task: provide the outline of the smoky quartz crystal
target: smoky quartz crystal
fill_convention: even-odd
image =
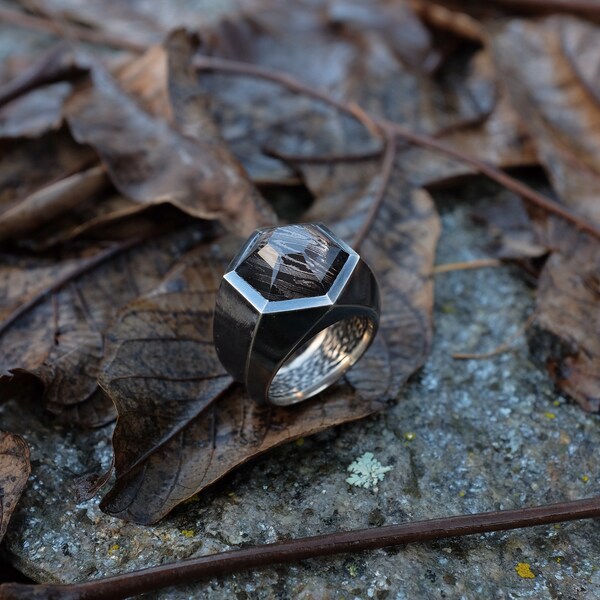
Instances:
[[[299,298],[321,296],[327,293],[349,256],[346,252],[321,230],[313,225],[291,225],[263,231],[250,252],[236,269],[237,274],[245,280],[265,298],[270,301],[279,301]]]

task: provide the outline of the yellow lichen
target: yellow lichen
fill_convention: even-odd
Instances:
[[[535,578],[535,574],[533,573],[529,564],[527,563],[518,563],[515,568],[518,575],[522,578],[531,579]]]
[[[466,495],[466,491],[464,490],[460,490],[458,494],[461,498],[465,496]]]
[[[404,438],[408,441],[412,441],[416,438],[416,434],[413,432],[405,432],[404,434]]]
[[[300,437],[302,438],[298,438],[295,443],[296,443],[297,446],[301,446],[303,445],[305,441],[304,438]]]
[[[559,400],[555,400],[554,402],[553,400],[553,405],[556,407],[560,406],[560,402]]]
[[[187,538],[191,538],[195,536],[195,531],[191,530],[181,530],[181,534],[185,537]]]
[[[544,416],[549,419],[551,419],[551,420],[556,418],[556,414],[552,412],[548,411],[544,413]]]
[[[117,544],[113,544],[109,549],[109,555],[113,555],[119,551],[120,550],[120,546]]]
[[[581,479],[584,483],[588,483],[590,479],[591,478],[587,475],[583,475],[581,478]]]

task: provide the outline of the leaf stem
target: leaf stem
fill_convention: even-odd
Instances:
[[[396,157],[396,141],[394,136],[386,136],[386,140],[381,172],[379,176],[380,182],[376,197],[370,206],[369,211],[360,229],[357,233],[353,241],[352,245],[357,252],[359,251],[361,246],[368,234],[376,218],[380,208],[384,201],[391,178]]]
[[[116,600],[178,584],[190,583],[206,578],[226,575],[236,572],[278,564],[295,562],[312,558],[434,540],[544,525],[560,522],[600,517],[600,497],[549,505],[449,517],[388,526],[327,534],[230,551],[159,566],[99,580],[84,583],[57,585],[53,584],[32,585],[18,584],[3,584],[0,588],[0,600],[14,600],[28,598],[63,600]]]
[[[297,163],[324,164],[329,164],[341,162],[358,162],[372,160],[378,158],[382,153],[382,149],[376,149],[360,153],[311,155],[293,154],[289,154],[278,150],[269,146],[263,146],[262,151],[267,155],[278,159],[284,162]]]
[[[482,258],[480,259],[475,259],[470,261],[450,263],[444,263],[436,265],[433,270],[434,275],[452,272],[485,268],[490,268],[499,267],[503,265],[501,260],[493,258]]]
[[[383,135],[395,135],[413,144],[439,152],[471,166],[475,170],[500,184],[529,202],[569,222],[581,231],[585,232],[600,240],[600,229],[576,215],[564,206],[555,202],[499,169],[481,160],[428,135],[414,132],[397,123],[379,117],[369,116],[370,120],[377,125]],[[194,61],[195,68],[200,71],[216,71],[263,79],[283,86],[293,92],[305,95],[325,103],[354,118],[358,118],[356,106],[337,99],[324,92],[307,85],[284,73],[248,63],[199,55]]]

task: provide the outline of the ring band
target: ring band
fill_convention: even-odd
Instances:
[[[297,403],[313,396],[333,384],[364,354],[375,336],[379,321],[379,295],[377,283],[371,270],[356,252],[321,224],[304,224],[261,229],[253,233],[227,269],[217,295],[214,322],[214,340],[217,353],[224,366],[234,379],[243,383],[251,397],[258,401],[283,406]]]

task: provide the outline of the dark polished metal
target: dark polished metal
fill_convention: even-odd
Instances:
[[[321,224],[304,224],[256,230],[228,267],[217,295],[214,323],[214,339],[218,356],[233,378],[245,384],[250,395],[256,400],[277,405],[287,405],[302,401],[327,388],[341,377],[365,352],[375,335],[379,321],[379,293],[374,275],[358,254]]]

